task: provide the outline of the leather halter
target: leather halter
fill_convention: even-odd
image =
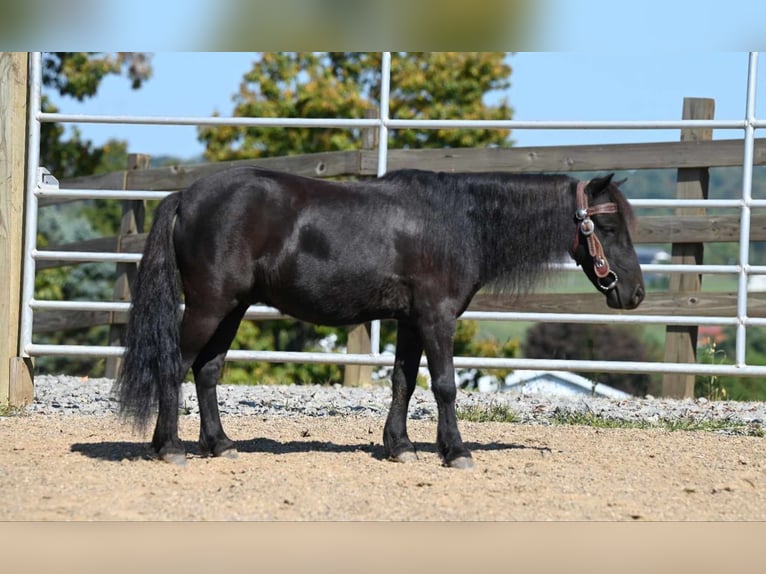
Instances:
[[[577,222],[577,230],[570,254],[574,259],[574,254],[579,246],[581,235],[586,238],[589,253],[593,261],[593,268],[598,280],[598,287],[604,291],[609,291],[616,286],[618,279],[617,274],[612,270],[606,257],[601,243],[595,233],[595,225],[591,218],[592,215],[618,213],[618,207],[616,203],[612,202],[600,204],[592,207],[588,207],[588,200],[585,191],[589,181],[578,181],[576,191],[576,207],[575,218]],[[603,284],[601,280],[611,276],[611,281]]]

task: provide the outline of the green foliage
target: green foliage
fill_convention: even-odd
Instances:
[[[127,158],[127,142],[116,140],[111,140],[101,147],[97,147],[89,140],[83,140],[79,129],[73,127],[67,132],[62,125],[55,123],[42,123],[41,131],[40,164],[45,167],[59,179],[64,179],[84,175],[89,175],[103,173],[125,169]],[[47,97],[43,96],[42,103],[42,108],[44,112],[54,113],[59,111],[57,107],[50,103]]]
[[[364,118],[366,111],[379,106],[380,53],[263,53],[244,77],[239,92],[235,94],[233,115],[246,117],[345,118]],[[390,116],[401,119],[511,119],[512,111],[504,99],[494,106],[485,102],[485,95],[509,87],[510,68],[505,62],[504,53],[399,53],[392,56],[391,73]],[[361,146],[361,131],[343,129],[236,127],[204,127],[199,129],[199,140],[206,144],[206,159],[213,161],[355,149]],[[392,130],[389,143],[390,147],[462,147],[486,145],[508,145],[508,131],[446,129],[442,130]]]
[[[125,74],[129,79],[133,88],[138,89],[151,75],[151,67],[148,56],[142,53],[125,52],[116,54],[77,52],[45,52],[42,63],[44,88],[80,101],[95,96],[102,80],[107,76]],[[68,137],[60,124],[46,122],[41,125],[41,165],[45,166],[59,179],[116,170],[125,168],[125,142],[112,141],[100,148],[95,146],[88,140],[83,140],[78,128],[71,128]],[[59,112],[47,96],[43,94],[42,107],[45,112]]]
[[[488,405],[472,405],[465,407],[458,406],[457,411],[457,419],[472,422],[492,422],[515,423],[520,421],[520,417],[507,405],[493,402]]]
[[[766,400],[766,386],[763,379],[755,377],[707,376],[697,376],[695,390],[695,396],[703,396],[712,400],[762,401]],[[736,340],[736,327],[731,326],[723,328],[723,340],[715,344],[709,343],[699,351],[700,361],[709,364],[734,364]],[[760,328],[749,328],[747,331],[745,360],[747,364],[761,365],[766,364],[766,329]]]
[[[579,425],[597,428],[618,429],[660,429],[673,432],[678,431],[692,431],[723,432],[736,435],[764,437],[764,428],[760,423],[750,424],[733,422],[729,420],[701,420],[690,418],[663,418],[656,421],[640,420],[630,420],[610,417],[592,412],[577,412],[566,409],[558,409],[554,414],[551,420],[555,423],[565,425]]]
[[[345,344],[345,331],[338,331],[338,340],[334,340],[335,332],[329,328],[282,320],[274,321],[243,321],[240,326],[237,337],[232,345],[232,349],[256,350],[323,351],[320,341],[327,339],[333,341],[330,345],[334,350],[340,343]],[[340,366],[332,364],[295,364],[251,362],[247,363],[226,363],[222,380],[227,384],[301,384],[330,383],[342,381],[343,374]],[[340,335],[344,337],[343,341],[339,341]]]
[[[43,54],[43,88],[81,101],[95,95],[102,80],[109,75],[126,75],[134,88],[138,88],[152,75],[148,57],[141,53],[74,53],[61,52]],[[127,145],[125,141],[111,140],[99,148],[83,138],[77,127],[66,130],[59,124],[44,122],[41,126],[41,165],[47,168],[59,179],[124,170],[127,162]],[[44,208],[39,212],[38,245],[52,247],[62,244],[113,234],[118,230],[121,210],[119,201],[92,201],[71,203]],[[114,275],[114,264],[79,264],[39,271],[35,279],[35,297],[42,299],[61,300],[110,299]],[[103,360],[42,357],[36,360],[37,371],[97,375],[103,374]],[[36,341],[41,343],[106,344],[108,330],[104,327],[96,327],[83,332],[55,332],[36,336]],[[41,105],[46,113],[59,111],[45,94]]]
[[[527,358],[608,361],[647,361],[652,360],[651,352],[635,329],[622,326],[554,323],[539,323],[528,329],[524,346],[524,353]],[[635,395],[643,396],[648,392],[650,381],[649,376],[641,373],[600,373],[594,378],[599,382],[612,386]],[[587,377],[594,377],[592,373],[581,373]]]
[[[24,407],[9,405],[11,404],[7,403],[0,403],[0,417],[8,417],[25,416],[26,414]]]
[[[728,391],[725,387],[720,377],[715,375],[709,375],[705,376],[698,376],[695,381],[695,396],[702,397],[716,401],[728,399]],[[704,364],[719,364],[725,356],[724,352],[717,349],[717,345],[715,341],[710,341],[705,345],[698,349],[699,361]]]
[[[43,84],[47,87],[55,90],[63,96],[69,96],[81,101],[96,94],[102,80],[109,75],[120,75],[124,73],[131,80],[132,88],[137,89],[151,77],[152,70],[149,57],[146,53],[124,52],[114,54],[104,53],[72,52],[48,52],[44,54],[42,65]]]
[[[35,278],[35,296],[40,299],[59,300],[111,300],[115,269],[112,263],[89,263],[39,270]],[[97,236],[90,221],[84,215],[76,202],[47,207],[40,211],[38,223],[38,245],[49,248],[59,245],[92,238]],[[58,357],[41,357],[36,359],[35,366],[38,372],[50,372],[98,376],[103,373],[104,361],[84,358]],[[86,330],[60,331],[35,335],[36,342],[43,344],[82,344],[89,345],[106,344],[108,331],[106,327],[96,327]]]
[[[518,339],[509,337],[502,343],[494,336],[483,337],[479,335],[479,322],[469,320],[460,320],[457,325],[454,346],[454,355],[459,356],[473,356],[487,358],[515,358],[519,356],[521,346]],[[480,377],[487,375],[495,377],[501,380],[511,373],[513,369],[475,369],[461,373],[461,386],[468,389],[475,388]]]
[[[321,53],[264,53],[259,55],[252,69],[246,73],[234,100],[233,115],[242,117],[363,118],[368,110],[379,107],[381,54],[344,52]],[[510,69],[503,53],[399,53],[392,56],[391,76],[390,115],[397,118],[464,119],[510,119],[512,112],[505,99],[494,105],[486,104],[486,95],[509,86]],[[361,130],[304,128],[220,127],[200,127],[198,137],[206,146],[205,159],[217,161],[354,149],[361,148]],[[345,346],[346,330],[312,327],[285,321],[244,322],[232,348],[302,351],[319,350],[321,340],[332,337],[337,348]],[[294,383],[340,381],[342,370],[335,365],[295,365],[248,363],[226,366],[224,378],[227,382],[277,382]],[[508,132],[500,130],[454,130],[391,130],[389,143],[390,147],[452,147],[509,145]],[[458,325],[455,346],[456,354],[491,356],[511,356],[519,350],[517,341],[500,344],[495,341],[476,342],[476,324],[462,320]],[[381,330],[382,347],[395,344],[395,324],[384,321]]]

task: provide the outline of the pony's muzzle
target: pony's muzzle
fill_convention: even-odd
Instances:
[[[639,284],[631,291],[628,286],[621,284],[621,287],[617,287],[615,284],[611,284],[609,289],[601,288],[606,297],[608,306],[613,309],[632,310],[639,306],[645,296],[645,289],[643,285]]]
[[[639,284],[635,289],[630,301],[631,308],[635,308],[644,300],[645,296],[645,290],[644,286]]]

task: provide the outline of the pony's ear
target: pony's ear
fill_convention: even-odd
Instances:
[[[592,196],[596,197],[595,196],[603,192],[609,186],[614,175],[614,173],[611,173],[603,177],[591,179],[588,188],[591,192]]]

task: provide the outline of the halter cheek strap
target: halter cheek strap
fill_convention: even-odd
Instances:
[[[589,208],[585,189],[590,181],[578,181],[576,191],[576,207],[575,218],[577,222],[577,228],[570,254],[574,259],[574,254],[579,246],[581,235],[586,238],[589,253],[593,261],[593,269],[599,280],[598,283],[600,288],[605,291],[609,291],[615,287],[618,279],[615,272],[611,270],[602,245],[595,233],[595,225],[591,218],[592,215],[615,213],[619,210],[614,202],[600,204]],[[601,280],[611,277],[611,281],[602,282]]]

